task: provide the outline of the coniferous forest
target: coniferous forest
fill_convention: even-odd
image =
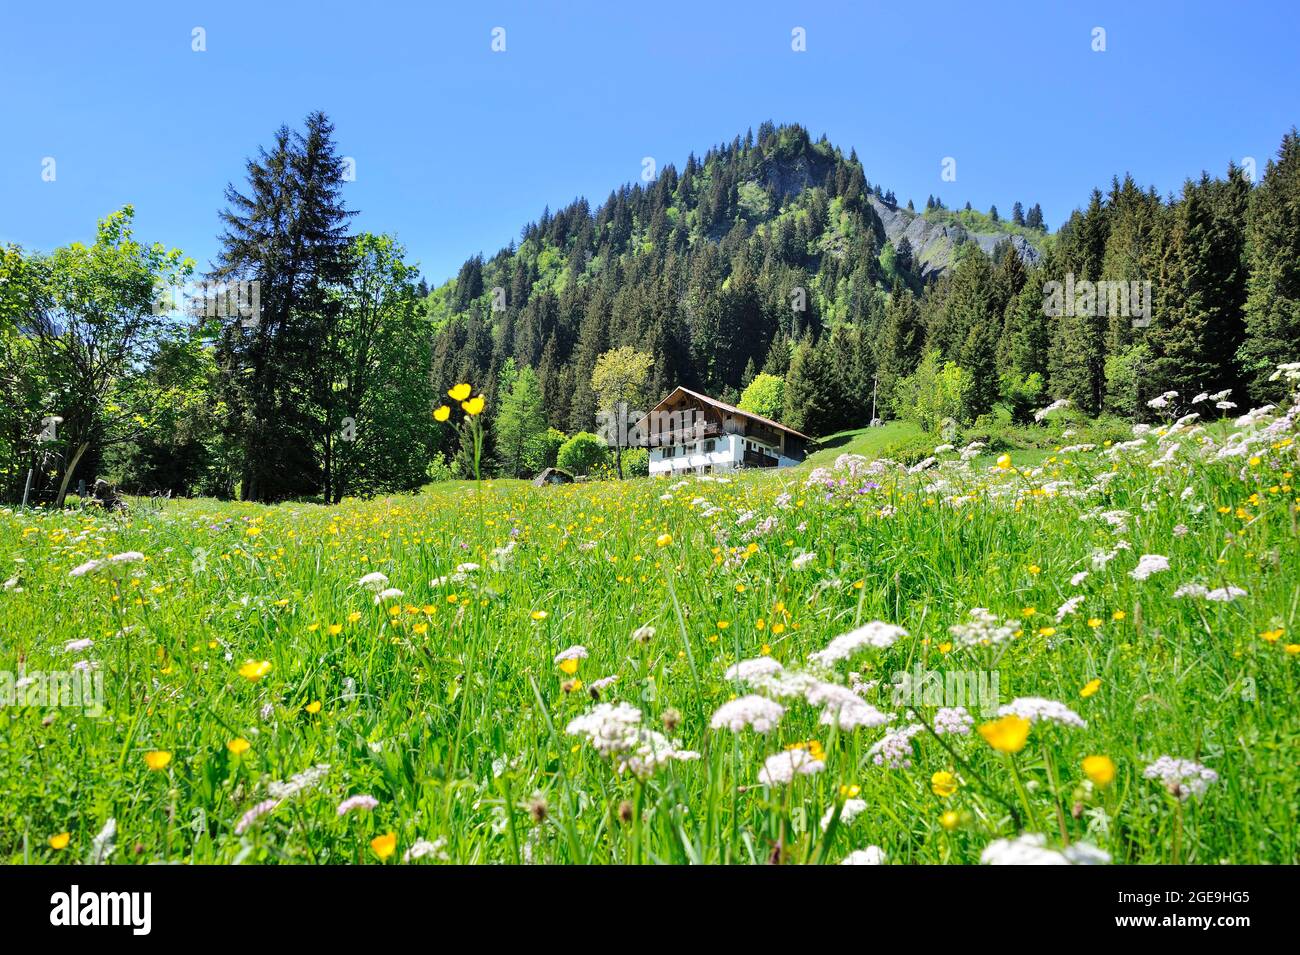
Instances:
[[[103,477],[139,493],[204,494],[268,501],[414,489],[429,479],[471,472],[461,437],[430,419],[445,381],[482,382],[490,418],[483,458],[490,472],[518,476],[552,463],[569,436],[594,430],[602,404],[591,379],[600,355],[629,348],[648,369],[639,398],[647,405],[679,385],[753,407],[815,437],[909,415],[933,430],[1027,420],[1034,408],[1064,398],[1084,414],[1144,419],[1152,397],[1229,388],[1258,402],[1276,395],[1267,375],[1300,344],[1300,139],[1290,130],[1255,182],[1237,166],[1191,176],[1174,196],[1116,175],[1051,232],[1037,204],[1015,200],[1010,220],[927,196],[922,212],[870,177],[857,157],[797,126],[766,123],[644,181],[617,186],[598,206],[583,197],[522,227],[518,239],[491,255],[468,257],[454,279],[431,289],[394,235],[355,232],[344,196],[344,167],[329,118],[317,112],[298,130],[282,128],[256,151],[214,215],[223,250],[209,270],[133,235],[129,207],[105,218],[94,243],[34,255],[12,245],[4,251],[0,453],[5,497],[18,499],[30,469],[47,497]],[[260,298],[258,322],[202,298],[183,312],[157,307],[158,289],[196,280],[207,288],[256,281]],[[1117,308],[1103,282],[1133,290],[1133,310]],[[1051,308],[1053,282],[1069,300]]]

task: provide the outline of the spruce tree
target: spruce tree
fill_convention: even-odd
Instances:
[[[1257,402],[1279,398],[1285,385],[1267,380],[1278,364],[1300,360],[1300,137],[1294,127],[1282,140],[1276,161],[1270,160],[1250,203],[1247,233],[1250,272],[1245,310],[1245,338],[1238,356],[1247,379],[1251,398]]]
[[[248,192],[226,187],[227,208],[219,214],[224,226],[214,279],[258,282],[259,314],[252,320],[239,314],[225,315],[218,355],[223,372],[221,392],[232,414],[229,429],[239,454],[241,494],[245,500],[271,501],[320,491],[323,469],[316,448],[329,424],[326,366],[331,358],[320,348],[338,317],[339,300],[333,291],[347,281],[349,269],[347,222],[354,213],[345,209],[342,198],[345,166],[335,147],[332,125],[323,112],[309,114],[302,134],[281,126],[270,149],[247,161]]]

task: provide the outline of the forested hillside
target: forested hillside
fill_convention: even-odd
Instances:
[[[492,381],[505,360],[536,368],[550,425],[565,431],[592,428],[597,410],[589,379],[598,355],[615,346],[631,346],[654,359],[646,396],[660,396],[679,383],[734,402],[757,374],[792,375],[793,402],[782,412],[793,426],[818,431],[866,422],[878,340],[894,293],[916,295],[945,269],[940,257],[1012,237],[1023,251],[1046,243],[1039,210],[1037,227],[1015,225],[972,212],[950,213],[932,196],[923,214],[900,206],[892,193],[870,183],[855,152],[846,156],[824,138],[814,141],[802,127],[765,125],[687,162],[682,170],[666,165],[652,182],[620,187],[595,209],[583,198],[524,227],[519,244],[465,262],[457,278],[430,293],[428,311],[440,334],[434,349],[435,378]],[[838,399],[804,402],[801,375],[812,357],[799,349],[823,340]],[[916,255],[916,245],[930,246],[930,257]]]
[[[1297,349],[1297,197],[1300,193],[1300,155],[1293,131],[1256,187],[1232,164],[1220,178],[1202,174],[1165,198],[1126,175],[1088,197],[1055,235],[1045,233],[1041,210],[1015,202],[1009,222],[996,211],[951,210],[933,195],[919,213],[870,181],[860,162],[795,126],[762,125],[757,132],[662,171],[654,182],[620,188],[595,211],[582,199],[525,227],[519,244],[466,262],[456,279],[430,292],[427,309],[439,331],[434,350],[435,378],[490,381],[505,359],[536,368],[549,424],[564,431],[591,427],[596,409],[589,378],[597,356],[613,346],[631,346],[653,357],[649,398],[679,383],[734,401],[761,371],[784,378],[783,418],[813,435],[864,424],[870,415],[873,380],[879,375],[880,413],[903,414],[910,395],[947,391],[945,416],[969,423],[999,406],[1022,418],[1036,404],[1064,397],[1086,412],[1142,416],[1147,401],[1172,389],[1188,393],[1249,385],[1253,398],[1269,396],[1265,375]],[[1055,314],[1044,304],[1053,281],[1072,289],[1123,281],[1135,314],[1107,305],[1107,290],[1081,292]]]

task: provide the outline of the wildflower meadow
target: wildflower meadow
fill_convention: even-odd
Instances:
[[[675,479],[635,478],[539,487],[515,480],[447,481],[415,493],[322,505],[138,499],[129,511],[8,507],[0,513],[0,859],[12,863],[686,863],[1005,864],[1288,863],[1297,858],[1300,651],[1295,400],[1214,419],[1216,396],[1166,394],[1160,425],[1135,425],[1125,440],[1078,444],[1067,408],[1041,415],[1055,450],[1030,460],[971,446],[943,446],[914,466],[852,453],[787,469]],[[438,421],[472,430],[484,403],[476,390],[451,381]],[[1293,389],[1300,366],[1285,365],[1277,377]]]

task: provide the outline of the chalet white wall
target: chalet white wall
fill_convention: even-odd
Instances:
[[[715,451],[706,454],[698,450],[704,442],[694,442],[696,453],[682,454],[680,444],[674,457],[664,458],[664,448],[651,448],[649,470],[652,476],[694,471],[709,465],[713,471],[733,469],[739,467],[743,461],[746,437],[734,434],[725,434],[715,439]],[[780,455],[775,449],[759,445],[770,455],[777,458],[779,467],[794,466],[797,461]]]

